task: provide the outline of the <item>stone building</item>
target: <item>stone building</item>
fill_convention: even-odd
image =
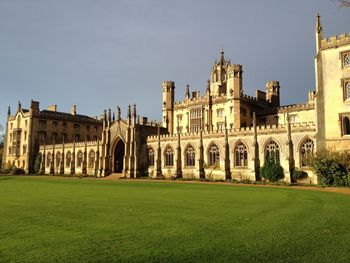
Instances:
[[[16,112],[13,116],[9,107],[8,111],[4,147],[3,164],[12,165],[23,169],[28,173],[33,171],[34,161],[39,151],[39,146],[41,145],[65,142],[67,143],[75,141],[93,140],[96,141],[101,139],[102,127],[102,123],[99,119],[77,114],[77,110],[75,105],[71,108],[71,113],[65,113],[57,111],[57,105],[50,105],[47,110],[40,110],[39,102],[31,101],[29,109],[22,108],[20,101]]]
[[[256,97],[245,95],[243,88],[243,67],[227,60],[222,49],[219,60],[214,63],[203,95],[198,91],[191,91],[187,84],[184,100],[175,102],[175,82],[166,80],[162,84],[162,123],[148,122],[146,117],[137,117],[136,106],[128,108],[126,118],[122,120],[120,109],[117,109],[116,118],[112,117],[111,110],[105,111],[100,121],[93,120],[102,125],[96,140],[88,140],[86,135],[83,141],[73,140],[68,143],[64,139],[55,144],[41,144],[39,151],[42,157],[41,173],[54,174],[62,174],[66,173],[105,176],[116,173],[132,178],[143,176],[158,177],[174,177],[251,180],[260,180],[259,170],[267,157],[277,159],[285,170],[285,181],[290,181],[292,172],[296,169],[308,171],[307,183],[316,183],[317,179],[308,168],[308,157],[320,149],[341,150],[350,150],[350,34],[343,34],[336,37],[324,38],[319,15],[316,24],[316,49],[315,64],[316,90],[308,92],[308,99],[305,103],[280,106],[280,93],[283,89],[278,81],[267,81],[265,91],[256,90]],[[14,134],[13,127],[8,127],[7,135]],[[7,137],[6,146],[8,151],[12,141]],[[8,126],[15,121],[15,117],[9,117]],[[4,160],[12,162],[9,155]]]

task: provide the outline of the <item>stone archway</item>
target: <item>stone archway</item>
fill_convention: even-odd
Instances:
[[[123,165],[124,163],[125,145],[123,141],[121,140],[119,140],[116,145],[114,151],[113,168],[113,172],[116,173],[122,173],[123,169],[124,169]]]

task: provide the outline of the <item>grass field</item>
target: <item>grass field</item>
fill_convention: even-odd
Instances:
[[[58,178],[48,177],[0,177],[0,262],[255,262],[350,262],[350,196],[325,192],[278,188],[225,185],[130,181],[109,181],[93,179]]]

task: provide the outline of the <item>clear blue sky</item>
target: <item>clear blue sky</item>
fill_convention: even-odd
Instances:
[[[256,89],[264,89],[266,81],[275,79],[281,82],[282,104],[288,104],[306,101],[307,90],[314,89],[314,71],[313,60],[315,53],[314,27],[316,13],[320,12],[325,33],[328,36],[350,31],[350,8],[339,8],[335,0],[298,0],[192,1],[188,0],[174,1],[157,0],[151,1],[111,0],[0,0],[0,124],[4,125],[8,105],[16,111],[18,99],[22,101],[23,107],[28,107],[31,99],[40,100],[42,109],[51,104],[57,104],[60,111],[70,111],[71,105],[77,104],[79,114],[98,115],[106,108],[120,105],[125,117],[127,103],[137,103],[139,113],[154,119],[161,119],[161,81],[173,79],[176,83],[176,99],[184,98],[185,86],[188,82],[192,89],[204,90],[214,60],[218,58],[222,42],[227,56],[234,63],[243,64],[245,93],[253,95]]]

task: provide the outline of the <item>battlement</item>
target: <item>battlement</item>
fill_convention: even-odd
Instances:
[[[166,80],[162,82],[162,87],[165,88],[165,87],[170,88],[174,88],[175,86],[175,82],[173,81]]]
[[[310,110],[315,108],[315,105],[312,103],[306,103],[302,104],[297,104],[282,106],[279,107],[278,110],[279,113],[292,112],[297,111]]]
[[[332,37],[322,39],[321,42],[320,48],[322,49],[326,49],[340,46],[350,44],[350,33],[343,33],[339,35],[330,36]]]
[[[43,151],[45,147],[45,149],[46,151],[54,149],[53,148],[54,145],[55,150],[61,149],[63,148],[63,144],[61,142],[60,144],[48,145],[42,145],[39,147],[40,151]],[[96,140],[94,141],[90,141],[86,142],[86,146],[88,147],[92,147],[91,146],[97,147],[98,141]],[[80,148],[80,149],[85,147],[85,142],[76,142],[75,144],[75,148]],[[65,143],[64,145],[65,149],[72,148],[73,148],[74,143]],[[99,144],[102,145],[102,143],[103,142],[99,141]]]
[[[227,68],[228,71],[231,72],[229,71],[238,72],[242,72],[242,65],[240,64],[229,64]]]
[[[257,127],[257,135],[267,134],[271,134],[282,133],[287,132],[287,125],[262,125]],[[254,126],[249,126],[251,127],[246,127],[227,129],[229,137],[242,136],[247,136],[245,135],[253,136],[254,132]],[[297,132],[307,130],[315,130],[317,125],[313,122],[302,122],[300,123],[295,123],[291,124],[291,132]],[[203,138],[210,137],[214,137],[212,138],[218,137],[223,138],[225,135],[225,130],[216,130],[212,131],[202,131]],[[191,132],[189,133],[184,133],[180,134],[181,140],[191,139],[192,137],[199,138],[200,134],[199,132]],[[160,136],[160,141],[177,141],[177,135],[164,134]],[[147,136],[147,142],[154,142],[158,141],[158,135]]]

